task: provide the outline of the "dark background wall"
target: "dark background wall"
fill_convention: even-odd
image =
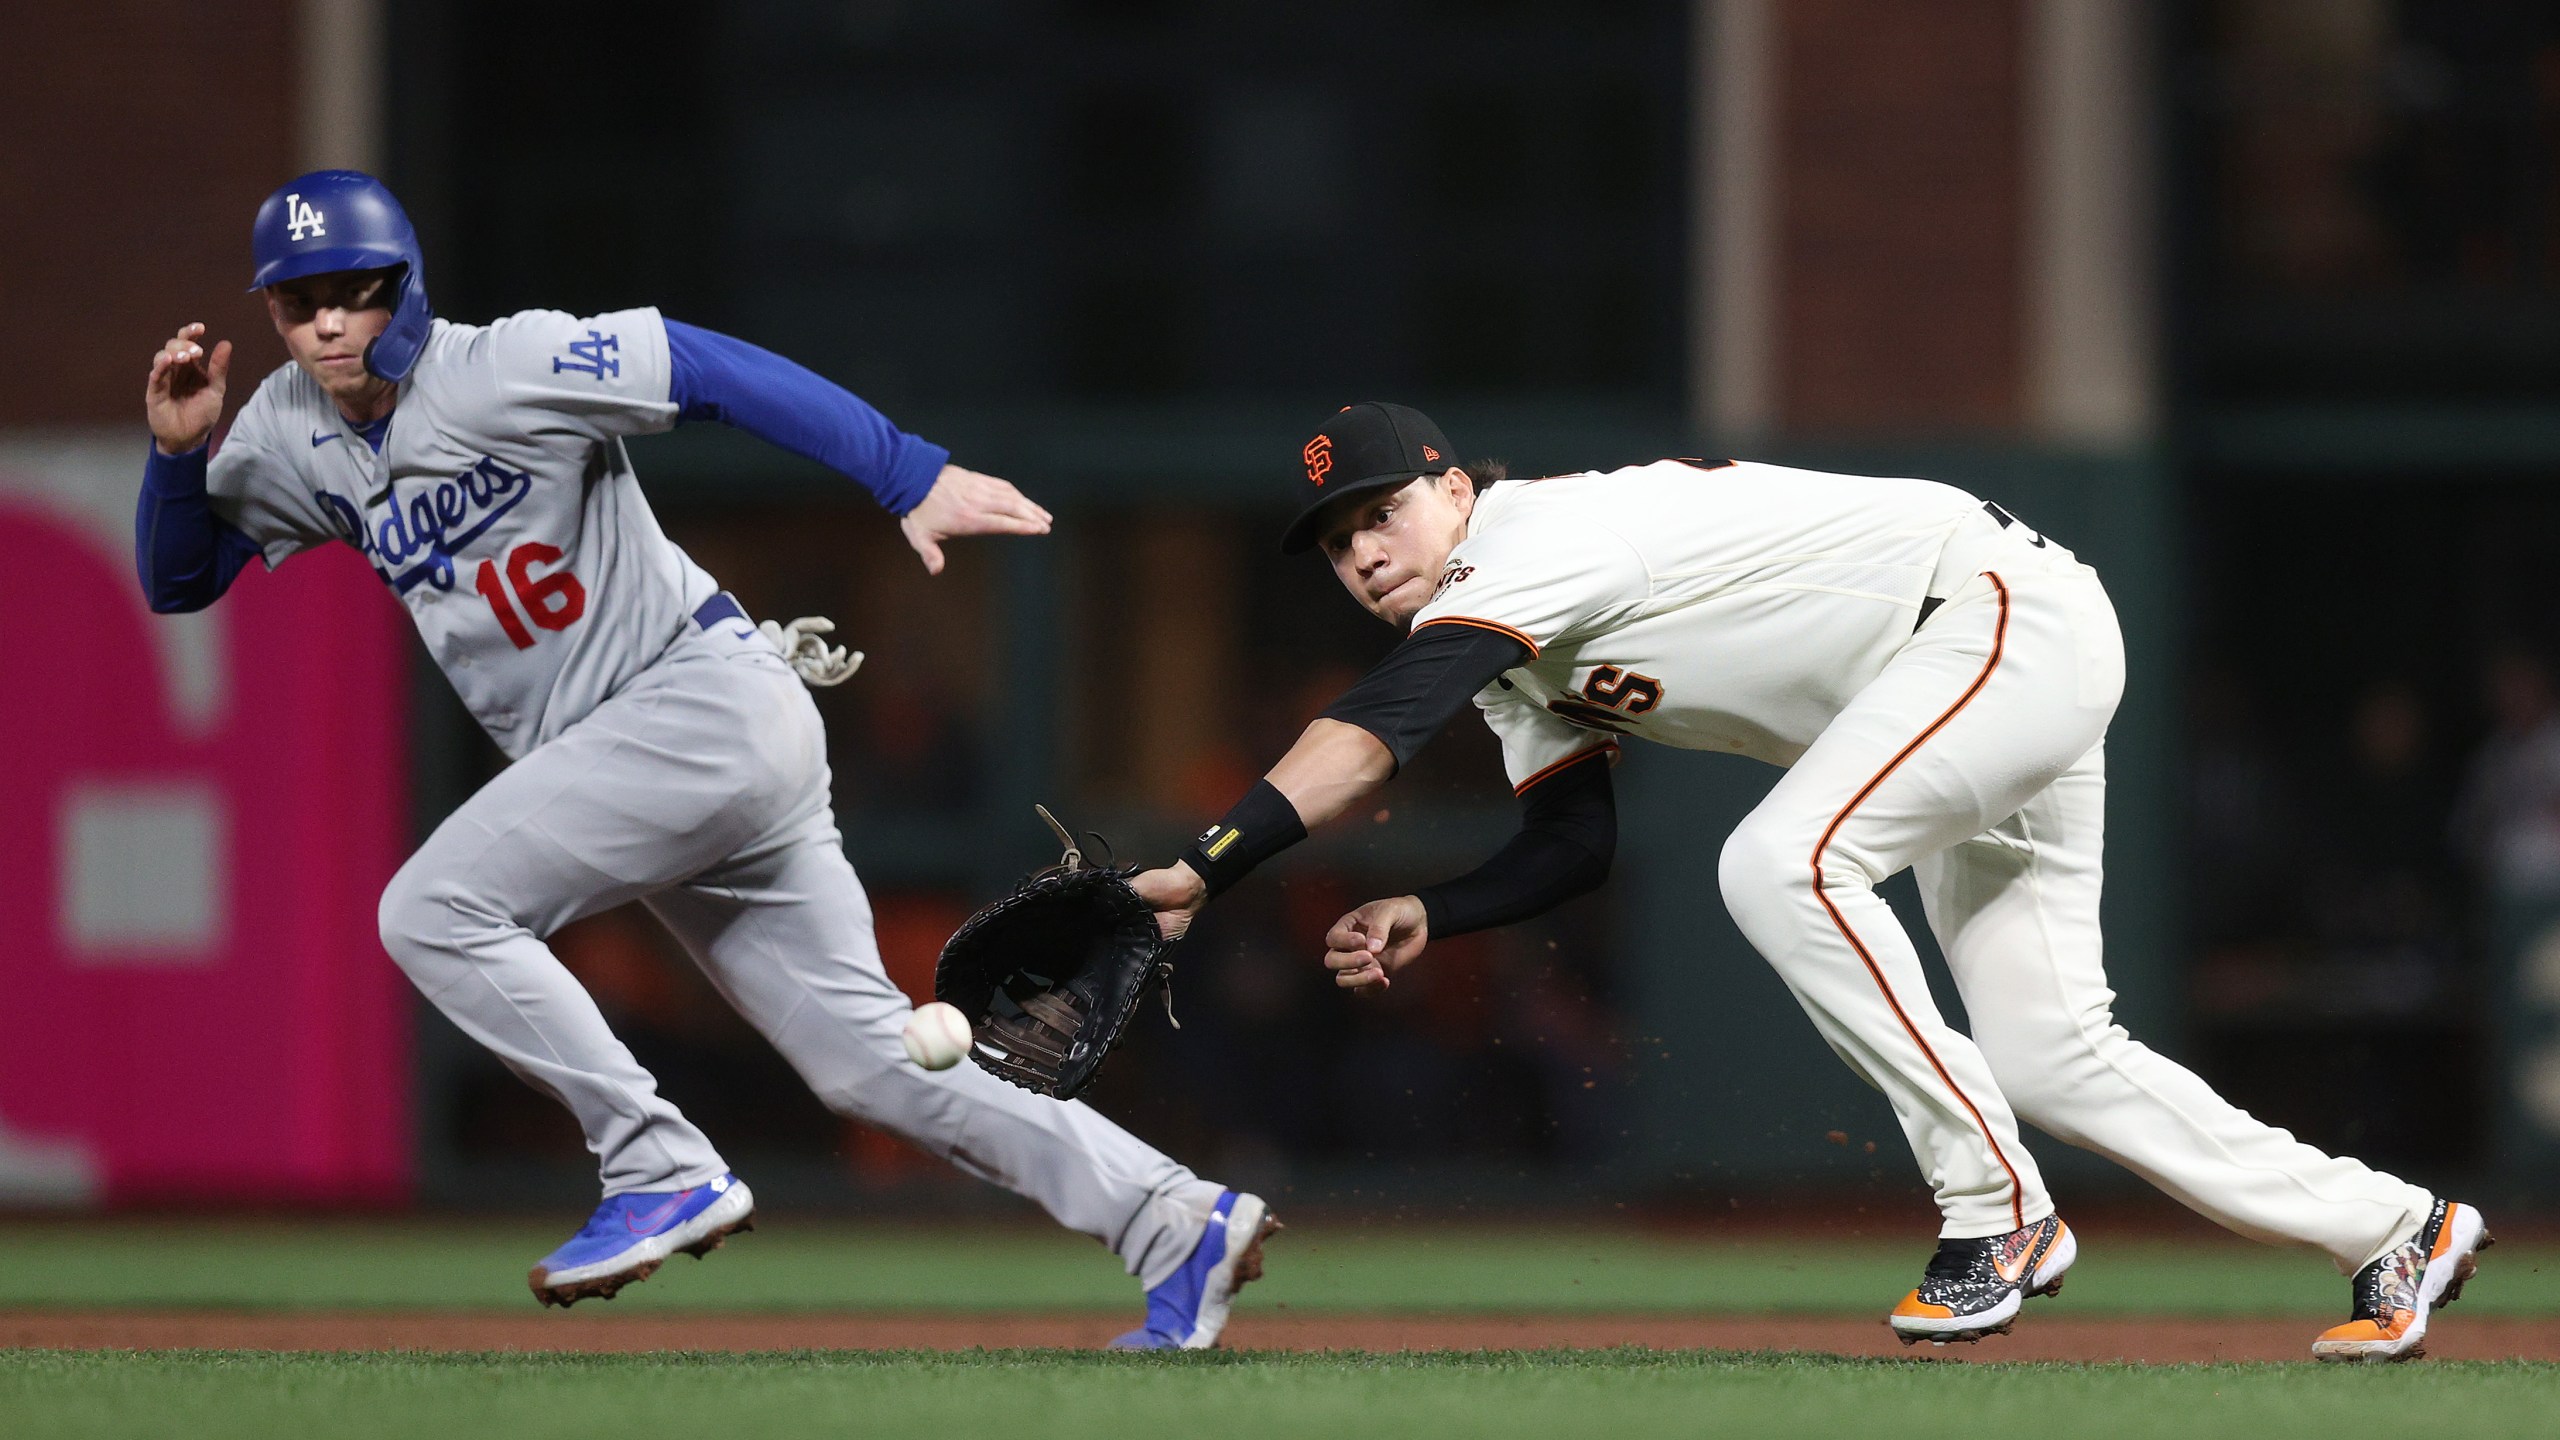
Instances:
[[[1700,299],[1721,195],[1699,178],[1722,1],[1394,0],[1230,12],[1133,0],[672,4],[390,0],[381,68],[386,170],[422,225],[445,315],[651,303],[790,353],[1059,510],[1053,543],[974,546],[933,583],[844,484],[736,436],[692,428],[638,449],[669,527],[760,614],[833,613],[874,657],[860,683],[824,697],[850,848],[875,894],[892,969],[914,988],[955,919],[1042,855],[1027,803],[1047,798],[1144,856],[1197,827],[1386,641],[1313,570],[1268,554],[1282,460],[1335,405],[1381,395],[1428,406],[1462,442],[1538,472],[1717,450],[1956,482],[2001,499],[2100,565],[2126,617],[2137,681],[2112,741],[2110,961],[2128,1023],[2306,1138],[2431,1172],[2491,1166],[2507,1141],[2420,1112],[2493,1108],[2515,981],[2500,920],[2555,800],[2530,759],[2553,730],[2552,524],[2560,35],[2544,6],[2189,0],[2140,7],[2120,65],[2162,161],[2126,248],[2159,273],[2154,413],[2122,434],[2057,439],[2039,418],[2052,7],[2023,0],[1785,0],[1764,7],[1770,407],[1747,437],[1702,430]],[[1538,926],[1448,949],[1441,982],[1384,1006],[1346,1006],[1305,963],[1308,937],[1341,906],[1466,865],[1511,823],[1484,737],[1461,725],[1370,814],[1320,837],[1202,935],[1181,1031],[1144,1034],[1103,1101],[1205,1166],[1347,1188],[1465,1173],[1479,1193],[1712,1195],[1846,1185],[1912,1192],[1880,1101],[1849,1081],[1726,921],[1706,879],[1710,844],[1772,777],[1750,767],[1660,752],[1629,761],[1629,857],[1609,889]],[[0,350],[0,426],[127,433],[143,359],[176,322],[205,318],[240,342],[251,375],[279,358],[240,282],[249,206],[305,154],[295,7],[121,5],[21,20],[0,52],[0,87],[26,116],[0,169],[0,296],[23,343]],[[897,1147],[826,1117],[646,924],[619,915],[560,941],[643,1055],[765,1175],[795,1165],[809,1196],[940,1182]],[[425,1016],[424,1143],[442,1196],[500,1169],[570,1191],[586,1184],[564,1119]],[[421,828],[497,763],[431,673],[417,682]]]
[[[0,89],[10,134],[0,172],[0,289],[13,343],[0,347],[0,427],[131,425],[153,347],[183,323],[199,319],[237,336],[243,369],[258,374],[284,358],[254,297],[245,297],[247,208],[294,168],[298,95],[293,5],[282,0],[191,6],[129,2],[13,8],[0,54]]]
[[[1165,848],[1221,808],[1390,637],[1345,606],[1320,568],[1271,557],[1288,457],[1313,419],[1367,395],[1429,406],[1462,441],[1539,474],[1698,452],[1689,415],[1698,18],[1686,4],[1394,3],[1235,14],[1168,5],[1017,3],[644,7],[608,31],[568,6],[398,5],[394,159],[433,239],[449,314],[653,302],[800,357],[1061,510],[1057,545],[987,549],[929,588],[840,486],[734,437],[686,432],[638,451],[672,529],[758,612],[849,616],[874,667],[827,704],[850,845],[881,906],[893,968],[920,989],[933,945],[967,907],[1039,857],[1028,799],[1064,796],[1136,855]],[[1667,751],[1630,760],[1627,860],[1609,890],[1539,925],[1444,947],[1434,985],[1347,1007],[1305,960],[1308,942],[1343,907],[1464,868],[1510,825],[1490,741],[1463,722],[1381,800],[1203,926],[1181,1034],[1153,1030],[1113,1069],[1102,1103],[1201,1164],[1372,1191],[1466,1172],[1484,1194],[1704,1196],[1845,1183],[1912,1189],[1882,1104],[1843,1073],[1726,918],[1710,882],[1717,839],[1775,774]],[[2062,455],[2026,440],[2026,18],[2015,3],[1967,3],[1922,21],[1895,4],[1777,6],[1781,434],[1753,453],[1977,485],[2080,543],[2117,581],[2149,674],[2168,668],[2165,474],[2146,454]],[[2167,684],[2130,705],[2118,748],[2126,1015],[2155,1032],[2175,1027],[2173,904],[2164,899]],[[619,1001],[642,1055],[748,1055],[754,1042],[680,983],[644,924],[563,946]],[[562,1123],[474,1054],[447,1044],[429,1135],[457,1177],[523,1154]],[[775,1064],[732,1071],[723,1134],[754,1116],[798,1154],[832,1125]],[[449,715],[425,793],[456,797],[487,768],[486,750]],[[894,1151],[849,1137],[858,1169],[903,1176]]]
[[[451,223],[453,295],[468,311],[648,298],[801,355],[888,405],[985,399],[1114,401],[1338,392],[1628,394],[1675,406],[1681,353],[1684,7],[1658,0],[1569,5],[1324,4],[1237,12],[1116,0],[981,0],[955,5],[760,3],[732,6],[639,5],[609,29],[572,4],[411,6],[394,13],[442,63],[397,72],[397,90],[433,98],[401,109],[401,161]],[[564,75],[611,75],[609,92]]]

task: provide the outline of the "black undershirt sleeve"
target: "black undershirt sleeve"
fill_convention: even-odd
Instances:
[[[1610,773],[1616,747],[1604,743],[1569,760],[1522,793],[1523,828],[1485,863],[1464,875],[1416,892],[1426,911],[1429,937],[1435,940],[1507,924],[1536,916],[1603,883],[1613,860],[1617,826]]]
[[[1447,623],[1426,625],[1411,634],[1323,712],[1322,716],[1367,730],[1391,751],[1399,770],[1471,702],[1477,692],[1507,670],[1531,658],[1530,648],[1515,637],[1474,625]]]

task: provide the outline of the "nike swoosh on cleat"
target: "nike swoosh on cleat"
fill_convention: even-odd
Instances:
[[[316,449],[326,443],[343,438],[339,433],[323,433],[315,432],[311,440],[312,447]]]
[[[2024,1284],[2050,1246],[2049,1241],[2045,1246],[2030,1245],[2017,1257],[2014,1269],[1994,1258],[1994,1270],[2012,1284]]]
[[[645,1235],[655,1232],[694,1191],[689,1189],[672,1196],[652,1214],[644,1219],[639,1216],[626,1216],[626,1225],[634,1234]]]

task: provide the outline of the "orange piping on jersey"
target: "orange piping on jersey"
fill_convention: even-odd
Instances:
[[[1437,625],[1467,625],[1501,634],[1517,640],[1528,649],[1530,658],[1535,660],[1541,651],[1539,645],[1527,635],[1513,628],[1495,621],[1472,617],[1444,616],[1425,622],[1415,628],[1414,632]]]
[[[1922,1037],[1886,981],[1873,957],[1824,890],[1822,863],[1824,851],[1851,814],[1923,744],[1941,730],[1983,690],[2002,659],[2010,610],[2010,596],[2000,575],[1984,572],[1997,591],[1999,608],[1992,650],[1981,672],[1961,696],[1870,779],[1833,818],[1814,849],[1811,861],[1814,896],[1862,962],[1899,1022],[1950,1091],[1967,1110],[2011,1181],[2014,1227],[2024,1229],[2022,1186],[2017,1173],[1973,1101],[1962,1091],[1935,1052]]]
[[[1593,757],[1618,753],[1622,749],[1616,741],[1609,740],[1570,755],[1539,770],[1514,787],[1515,797],[1524,796],[1528,790],[1568,768]]]

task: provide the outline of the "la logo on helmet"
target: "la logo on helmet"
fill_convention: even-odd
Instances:
[[[295,242],[326,235],[323,213],[302,199],[298,192],[286,195],[288,218],[288,239]]]

